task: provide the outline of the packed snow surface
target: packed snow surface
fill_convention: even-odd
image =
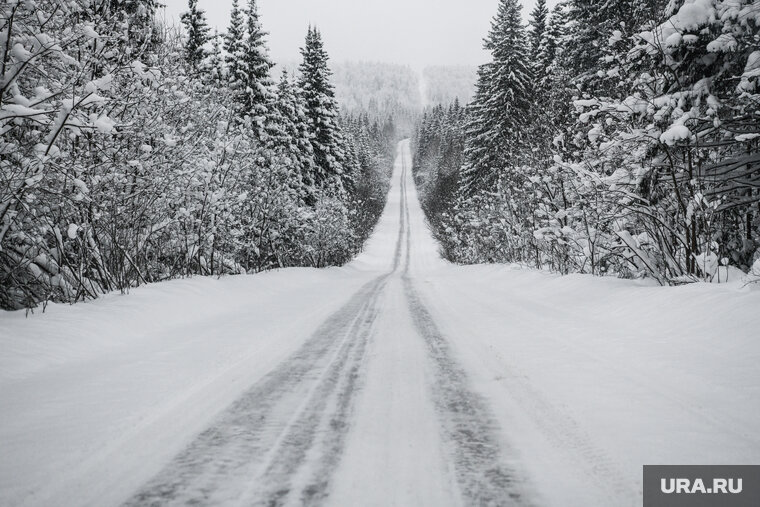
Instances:
[[[412,180],[408,142],[401,142],[386,210],[364,252],[347,267],[322,270],[290,269],[253,276],[186,280],[160,284],[74,306],[51,305],[44,314],[0,314],[0,505],[10,505],[270,505],[319,504],[345,506],[500,505],[615,506],[640,505],[642,464],[755,464],[760,462],[760,291],[737,280],[723,285],[695,284],[671,289],[615,279],[555,275],[504,265],[460,267],[444,262],[424,221]]]

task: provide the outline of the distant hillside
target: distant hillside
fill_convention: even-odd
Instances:
[[[430,66],[423,69],[423,87],[425,98],[425,105],[449,104],[457,97],[462,104],[468,103],[473,97],[477,75],[477,68],[473,66]]]
[[[386,116],[390,113],[419,111],[422,107],[420,93],[418,76],[410,67],[401,65],[380,63],[358,62],[333,64],[334,80],[336,88],[336,97],[344,110],[349,113],[358,111],[367,112],[371,115]]]
[[[336,95],[342,107],[347,111],[366,111],[373,115],[378,114],[382,116],[392,111],[420,111],[422,107],[429,105],[448,104],[456,98],[463,104],[469,103],[473,95],[477,76],[477,68],[473,66],[428,66],[420,73],[407,66],[379,63],[354,62],[333,65]]]
[[[342,111],[349,114],[368,114],[372,119],[385,120],[391,115],[402,125],[413,124],[424,107],[439,104],[448,104],[456,98],[464,105],[471,100],[474,90],[477,68],[470,66],[430,66],[419,72],[406,65],[369,62],[346,62],[331,64],[336,96]],[[290,62],[283,65],[291,72],[297,72],[297,64]]]

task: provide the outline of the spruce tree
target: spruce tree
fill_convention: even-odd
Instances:
[[[529,37],[530,55],[530,60],[534,65],[541,50],[541,44],[545,34],[547,27],[548,9],[546,4],[546,0],[538,0],[534,9],[531,14]]]
[[[113,22],[120,27],[122,32],[118,36],[124,36],[129,50],[120,52],[119,56],[130,63],[136,58],[147,59],[147,55],[153,53],[164,42],[164,38],[156,26],[155,19],[156,10],[163,6],[158,0],[107,0],[103,2],[94,2],[91,9],[96,12],[105,12],[104,7],[109,4],[109,10],[114,16]],[[64,12],[73,7],[63,7],[65,2],[51,2],[56,9],[64,8]],[[16,2],[2,2],[10,5]]]
[[[230,79],[231,85],[235,86],[239,75],[238,68],[238,59],[243,44],[245,33],[245,28],[243,14],[239,7],[238,0],[233,0],[230,18],[230,24],[227,32],[224,37],[224,42],[225,60]]]
[[[546,69],[544,76],[549,72],[554,64],[567,30],[567,22],[564,4],[558,4],[552,11],[547,23],[546,29],[539,46],[540,50],[535,59],[543,69]]]
[[[528,49],[520,12],[521,7],[517,0],[501,0],[498,12],[492,23],[492,28],[485,42],[485,48],[491,52],[493,61],[481,66],[479,70],[475,96],[471,108],[471,117],[467,128],[468,140],[466,151],[466,162],[463,172],[463,185],[466,194],[471,194],[480,189],[491,188],[508,167],[517,165],[518,147],[521,142],[531,103],[531,73],[527,63]]]
[[[627,53],[628,47],[618,47],[628,45],[634,40],[639,28],[646,29],[640,25],[656,18],[657,5],[663,3],[658,0],[620,0],[599,2],[598,0],[568,0],[568,15],[569,27],[568,40],[573,42],[567,45],[566,56],[576,84],[580,86],[583,92],[587,92],[597,96],[605,96],[616,93],[618,82],[617,76],[606,77],[606,72],[617,65],[618,56]],[[617,43],[611,43],[611,36],[616,32],[620,32]]]
[[[241,114],[250,117],[259,138],[263,138],[269,112],[269,108],[272,97],[271,89],[273,85],[270,75],[273,64],[269,58],[265,40],[267,33],[262,28],[259,18],[258,9],[256,0],[249,0],[246,28],[247,34],[237,56],[237,78],[238,98]]]
[[[565,5],[561,3],[554,8],[550,16],[540,44],[540,50],[535,59],[534,74],[534,97],[531,118],[531,144],[536,155],[549,157],[548,152],[554,139],[569,127],[572,122],[572,97],[577,91],[572,85],[572,80],[565,52],[570,43],[566,40],[567,22]]]
[[[533,74],[533,97],[530,118],[530,126],[525,130],[529,132],[529,142],[534,159],[531,163],[534,167],[545,164],[536,162],[535,157],[546,158],[553,140],[565,125],[571,95],[569,88],[570,79],[566,70],[558,59],[558,54],[564,41],[566,19],[563,4],[559,4],[552,12],[541,28],[541,23],[532,27],[531,42],[535,44],[534,36],[541,30],[541,37],[531,57],[531,66]],[[534,15],[534,20],[541,17]]]
[[[277,89],[274,116],[271,129],[277,145],[291,161],[297,181],[293,185],[307,204],[314,204],[314,152],[311,144],[308,121],[303,100],[287,72],[284,68]]]
[[[206,71],[213,82],[220,84],[223,79],[225,64],[222,52],[222,38],[215,29],[214,35],[210,37],[211,47],[207,59],[203,66],[205,71]]]
[[[344,149],[344,139],[338,123],[339,118],[337,101],[335,100],[333,87],[330,81],[331,72],[328,66],[328,56],[324,48],[320,32],[315,28],[309,27],[304,47],[300,50],[304,60],[300,66],[300,86],[304,98],[316,165],[314,180],[319,187],[331,187],[341,193],[350,178],[345,166],[346,156]]]
[[[205,58],[206,52],[204,46],[209,40],[209,28],[206,22],[205,12],[198,7],[198,0],[188,0],[189,11],[182,13],[181,17],[181,21],[185,28],[187,35],[187,39],[185,42],[185,58],[192,67],[197,69]]]

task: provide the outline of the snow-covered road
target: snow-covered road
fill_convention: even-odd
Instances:
[[[409,142],[400,143],[387,207],[364,252],[347,267],[324,270],[292,269],[248,277],[175,281],[72,307],[54,305],[44,316],[0,315],[0,505],[264,505],[409,506],[484,505],[631,506],[640,504],[642,464],[760,464],[760,291],[735,285],[659,288],[626,281],[579,276],[563,277],[506,266],[456,267],[441,260],[420,208],[411,174]]]

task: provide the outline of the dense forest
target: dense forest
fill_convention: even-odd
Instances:
[[[734,279],[753,268],[760,273],[760,30],[760,4],[751,0],[722,1],[716,0],[566,0],[549,12],[544,0],[539,1],[524,28],[518,0],[501,0],[485,43],[492,60],[479,68],[475,96],[466,108],[457,103],[427,110],[415,138],[415,167],[424,207],[448,258],[460,263],[515,262],[558,271],[652,278],[663,284]]]
[[[190,0],[179,30],[156,21],[157,0],[57,1],[14,0],[0,5],[0,134],[0,309],[29,308],[46,301],[72,302],[143,284],[185,276],[247,273],[288,266],[342,265],[360,250],[384,206],[395,142],[414,124],[415,174],[424,208],[448,259],[459,263],[514,262],[559,271],[653,278],[663,284],[734,278],[760,262],[760,39],[760,6],[748,0],[640,0],[566,0],[551,10],[540,0],[524,27],[518,0],[501,0],[484,45],[493,57],[474,74],[468,67],[430,67],[418,73],[408,67],[375,63],[339,64],[331,68],[319,29],[308,27],[300,64],[275,72],[255,0],[242,5],[235,1],[226,33],[212,33],[196,0]]]
[[[315,26],[308,29],[298,70],[273,80],[264,31],[255,0],[242,7],[235,0],[227,33],[212,34],[195,0],[182,17],[182,31],[168,28],[155,20],[156,0],[58,1],[17,0],[1,5],[0,48],[2,63],[0,93],[0,308],[28,308],[49,300],[72,302],[143,284],[182,276],[245,273],[287,266],[322,266],[345,263],[359,250],[383,208],[396,135],[391,121],[379,123],[362,114],[342,115],[338,107],[321,35]]]

